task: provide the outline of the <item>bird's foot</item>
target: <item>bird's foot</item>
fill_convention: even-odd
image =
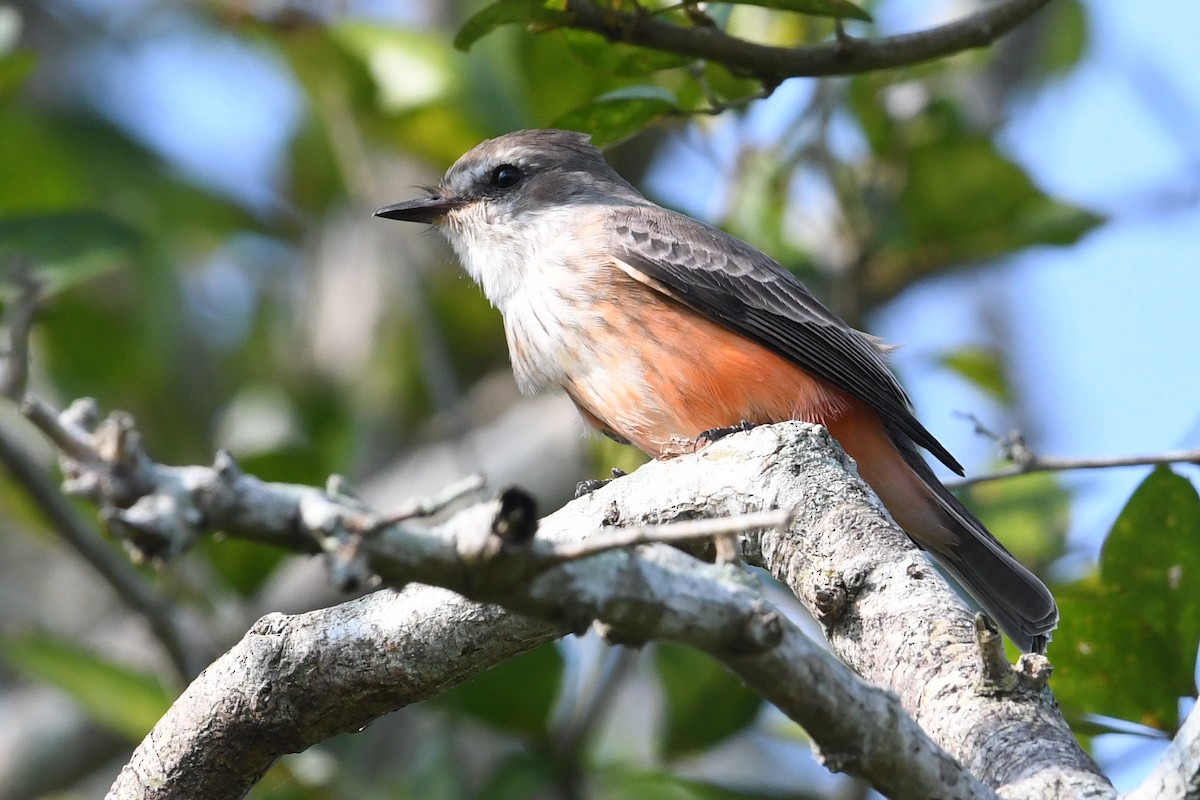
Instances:
[[[748,431],[756,427],[756,424],[744,419],[737,424],[732,426],[713,428],[702,432],[695,438],[695,449],[699,449],[717,441],[731,434]]]
[[[592,493],[618,478],[626,475],[627,473],[619,468],[611,467],[612,477],[605,479],[591,479],[582,481],[577,484],[575,496],[576,499]]]

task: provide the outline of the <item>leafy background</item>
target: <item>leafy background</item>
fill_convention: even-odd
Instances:
[[[523,405],[510,383],[500,322],[435,238],[369,217],[373,209],[412,194],[480,139],[520,127],[558,125],[590,130],[621,170],[660,202],[715,222],[777,256],[852,321],[904,346],[894,359],[926,422],[975,473],[996,467],[997,447],[960,413],[1002,433],[1018,427],[1034,451],[1070,455],[1157,452],[1198,442],[1196,338],[1200,85],[1190,34],[1200,23],[1193,3],[1056,2],[997,47],[929,65],[850,78],[786,81],[764,100],[762,85],[719,66],[605,42],[594,35],[547,27],[554,2],[233,2],[30,0],[0,7],[0,261],[28,265],[50,288],[36,328],[34,389],[62,403],[82,394],[135,414],[155,456],[170,463],[206,462],[223,446],[263,478],[318,483],[335,471],[369,487],[382,506],[495,458],[486,431],[532,407],[539,426],[565,423],[517,477],[552,507],[580,477],[638,463],[626,448],[585,440],[561,403]],[[254,792],[260,797],[854,797],[865,790],[814,765],[802,733],[701,656],[676,646],[610,651],[589,637],[529,653],[438,699],[281,762]],[[1191,467],[1027,477],[973,487],[967,497],[1011,548],[1053,582],[1065,615],[1052,647],[1055,690],[1081,737],[1123,786],[1135,782],[1193,700],[1200,624],[1200,510]],[[52,530],[17,480],[0,482],[0,797],[96,796],[180,686],[159,646]],[[262,613],[336,601],[311,565],[245,543],[215,542],[162,570],[143,570],[186,614],[198,648],[215,656]],[[830,36],[830,18],[728,5],[709,9],[716,23],[747,38],[791,46]],[[802,10],[845,12],[853,35],[913,30],[963,13],[959,3],[863,3],[875,22],[858,22],[849,4],[818,2]],[[5,407],[0,433],[52,467],[48,450]]]

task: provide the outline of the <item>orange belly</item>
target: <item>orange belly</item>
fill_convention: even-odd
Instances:
[[[757,424],[797,419],[833,426],[860,403],[767,349],[668,300],[655,298],[629,304],[619,310],[623,321],[596,331],[589,346],[593,356],[593,368],[583,375],[574,376],[565,388],[590,424],[628,440],[653,457],[660,457],[670,443],[694,438],[706,430],[735,425],[744,420]]]
[[[704,431],[737,425],[743,421],[759,424],[797,419],[824,425],[857,463],[860,475],[877,493],[900,526],[929,545],[941,544],[948,536],[929,489],[905,461],[873,408],[762,346],[638,286],[643,291],[619,309],[621,322],[600,326],[588,345],[592,368],[568,382],[565,388],[588,423],[604,432],[630,442],[656,459],[680,453],[679,443],[692,441]],[[617,317],[618,308],[600,311]]]

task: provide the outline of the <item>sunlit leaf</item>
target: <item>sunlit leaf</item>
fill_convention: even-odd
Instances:
[[[1177,727],[1179,699],[1196,695],[1194,672],[1200,636],[1200,497],[1190,482],[1165,467],[1156,468],[1139,486],[1116,521],[1101,553],[1100,574],[1057,591],[1062,621],[1049,651],[1057,672],[1053,684],[1060,703],[1074,714],[1090,713],[1123,719],[1170,733]]]
[[[987,393],[997,402],[1004,405],[1010,405],[1013,401],[1013,395],[1006,369],[1000,353],[993,349],[968,345],[943,354],[937,359],[940,364],[968,380],[971,384]]]
[[[514,24],[551,25],[565,21],[569,16],[562,11],[565,4],[562,0],[499,0],[476,13],[465,22],[454,39],[454,47],[463,51],[467,50],[479,39],[501,26]]]
[[[750,5],[800,13],[815,16],[822,16],[846,19],[856,19],[871,22],[872,18],[865,10],[847,0],[725,0],[731,4],[738,5]]]
[[[756,718],[763,700],[710,657],[692,648],[670,643],[660,643],[655,650],[655,663],[661,678],[667,704],[663,747],[665,756],[672,758],[706,749],[743,730]]]
[[[608,75],[645,78],[655,72],[685,66],[694,62],[694,58],[649,48],[638,47],[618,42],[612,42],[593,32],[565,28],[553,34],[565,42],[576,57],[587,65]]]
[[[330,27],[330,36],[348,52],[361,61],[377,87],[379,108],[386,113],[403,112],[443,98],[454,89],[458,81],[458,64],[455,52],[440,37],[395,27],[359,22],[343,22]]]
[[[551,127],[591,133],[594,144],[601,147],[620,141],[635,134],[654,121],[678,111],[675,96],[670,92],[660,87],[646,85],[630,87],[612,92],[583,107],[574,110],[554,121]]]
[[[87,649],[43,635],[33,635],[0,639],[0,654],[12,669],[22,674],[26,679],[53,685],[73,697],[95,721],[134,741],[141,739],[169,708],[172,698],[156,677],[104,658]]]

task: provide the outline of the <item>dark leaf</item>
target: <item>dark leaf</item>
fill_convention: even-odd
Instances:
[[[556,646],[549,643],[507,661],[446,693],[436,702],[451,706],[495,727],[527,735],[544,736],[549,712],[557,696],[562,675],[563,659]]]
[[[125,265],[133,258],[142,238],[133,228],[102,212],[80,211],[11,217],[0,220],[0,262],[15,259],[26,259],[39,275],[48,279],[52,289]]]
[[[747,727],[757,717],[763,700],[710,657],[692,648],[670,643],[660,643],[655,650],[656,664],[664,689],[667,705],[664,756],[673,758],[703,750],[719,743]]]
[[[677,54],[610,41],[593,32],[565,28],[553,34],[565,42],[572,53],[585,64],[608,75],[616,76],[644,78],[655,72],[684,66],[693,63],[695,59]]]
[[[530,798],[554,796],[551,790],[555,785],[557,766],[548,754],[534,754],[518,753],[505,760],[490,776],[488,781],[476,796],[490,800],[526,800]]]

